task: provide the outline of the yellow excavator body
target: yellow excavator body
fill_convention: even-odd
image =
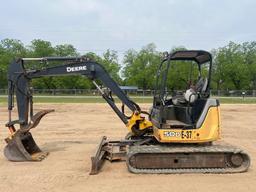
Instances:
[[[148,120],[138,112],[134,112],[126,125],[129,132],[131,133],[142,131],[147,129],[152,128],[153,125],[151,121]],[[137,128],[139,130],[134,130]]]
[[[215,141],[219,139],[220,139],[220,109],[217,105],[216,107],[210,107],[204,120],[200,128],[194,129],[160,129],[155,126],[153,126],[153,134],[156,139],[161,143],[202,143]]]

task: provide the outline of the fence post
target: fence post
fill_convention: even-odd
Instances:
[[[218,90],[217,93],[218,96],[220,96],[220,90]]]

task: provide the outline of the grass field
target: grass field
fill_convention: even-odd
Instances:
[[[100,96],[34,96],[34,102],[39,103],[105,103],[105,100]],[[225,104],[223,103],[230,104],[256,104],[256,97],[245,97],[244,99],[241,97],[219,97],[220,103]],[[151,97],[144,97],[137,96],[133,97],[129,97],[137,103],[152,103],[153,98]],[[1,96],[0,99],[0,103],[6,103],[7,101],[7,97],[5,96]],[[116,102],[120,102],[116,97]]]

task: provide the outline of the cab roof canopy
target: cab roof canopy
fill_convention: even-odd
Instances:
[[[177,51],[173,53],[170,54],[169,59],[172,60],[192,60],[196,62],[200,65],[204,63],[208,62],[212,60],[212,57],[210,53],[206,51],[198,50],[185,50],[181,51]]]

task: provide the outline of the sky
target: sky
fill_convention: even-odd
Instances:
[[[225,46],[230,40],[239,43],[246,41],[252,41],[256,40],[256,0],[21,0],[0,0],[0,40],[7,38],[12,38],[21,40],[26,46],[34,39],[41,39],[49,41],[54,45],[67,43],[75,46],[80,53],[91,51],[101,54],[108,49],[116,50],[120,57],[130,48],[137,50],[150,43],[155,43],[158,51],[167,51],[178,46],[184,46],[189,49],[202,49],[210,51],[214,48]]]

